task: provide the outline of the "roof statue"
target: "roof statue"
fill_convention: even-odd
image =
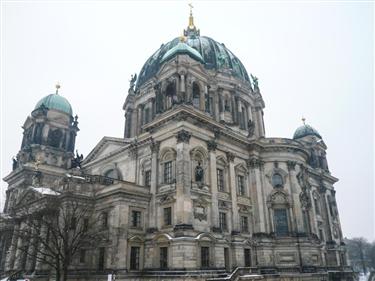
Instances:
[[[253,86],[255,91],[258,90],[259,90],[258,82],[258,78],[255,76],[251,74],[250,75],[253,82]]]
[[[130,82],[129,85],[129,89],[134,89],[135,84],[137,80],[137,75],[136,73],[133,75],[131,75],[131,79],[128,81]]]

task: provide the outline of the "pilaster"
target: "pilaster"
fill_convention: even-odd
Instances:
[[[252,199],[256,200],[255,209],[256,211],[254,219],[255,221],[255,227],[254,232],[259,232],[266,233],[266,210],[267,208],[264,201],[263,196],[260,170],[263,162],[256,158],[252,158],[247,161],[248,166],[250,169],[252,176],[252,182],[251,186],[252,194]]]
[[[24,256],[26,253],[22,251],[23,243],[25,242],[22,237],[22,235],[18,235],[17,240],[15,252],[14,270],[21,270],[22,268],[22,260]],[[22,233],[24,230],[26,226],[27,225],[23,222],[21,222],[19,230],[19,233]]]
[[[161,143],[152,141],[150,147],[152,155],[151,158],[151,184],[150,188],[151,198],[150,202],[149,221],[149,229],[153,229],[157,228],[156,203],[157,180],[158,170],[158,156],[160,145],[160,144]]]
[[[239,224],[239,217],[237,200],[236,181],[234,162],[235,155],[233,153],[227,152],[227,159],[229,163],[229,181],[231,193],[232,207],[232,214],[233,218],[232,223],[232,232],[237,233],[238,233],[240,229]]]
[[[293,215],[295,219],[296,228],[295,229],[296,232],[306,232],[309,230],[305,230],[303,219],[302,208],[301,203],[299,198],[300,194],[297,181],[295,167],[296,169],[296,162],[292,161],[288,161],[287,164],[288,169],[289,173],[289,179],[291,191],[292,203],[292,209]]]
[[[17,247],[18,237],[18,233],[20,228],[20,224],[18,222],[14,227],[11,243],[10,248],[9,246],[9,251],[6,257],[5,267],[5,271],[8,271],[13,269],[15,258],[16,251]]]
[[[218,199],[217,178],[216,152],[217,143],[215,141],[211,140],[212,141],[207,141],[207,148],[209,152],[210,170],[210,174],[211,198],[211,228],[218,228],[219,226],[219,218]]]
[[[190,151],[189,153],[190,147],[189,142],[191,137],[191,133],[184,130],[182,130],[177,133],[176,140],[177,144],[176,147],[177,151],[176,160],[176,199],[177,221],[177,225],[188,225],[192,226],[193,219],[192,204],[190,193],[191,178]]]

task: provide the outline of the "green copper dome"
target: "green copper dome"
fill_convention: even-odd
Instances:
[[[199,32],[188,32],[184,38],[185,42],[182,43],[180,38],[176,38],[166,44],[162,44],[160,48],[146,61],[138,77],[137,88],[141,86],[158,72],[162,64],[169,58],[179,53],[185,53],[201,62],[206,69],[213,69],[218,71],[223,70],[229,71],[234,76],[244,81],[250,82],[249,76],[245,68],[239,59],[224,45],[208,37],[199,35]]]
[[[42,105],[49,109],[53,109],[61,111],[66,113],[72,116],[73,113],[72,108],[70,104],[67,99],[63,97],[58,94],[51,94],[41,99],[36,105],[34,110],[38,109],[42,107]]]
[[[199,52],[188,45],[182,42],[179,42],[178,44],[171,49],[167,51],[164,55],[161,60],[161,62],[163,62],[173,57],[178,54],[186,54],[195,59],[203,63],[204,63],[204,61],[200,53]]]
[[[319,134],[317,130],[316,130],[312,127],[309,125],[305,124],[297,128],[297,129],[294,134],[293,139],[296,139],[304,137],[309,135],[313,135],[319,137],[320,139],[322,138],[320,134]]]

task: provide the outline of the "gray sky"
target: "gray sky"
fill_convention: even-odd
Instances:
[[[373,56],[374,46],[373,3],[347,2],[298,2],[204,1],[194,1],[195,22],[202,34],[225,44],[242,62],[249,72],[259,77],[260,88],[266,104],[265,115],[266,133],[268,137],[292,137],[294,130],[301,125],[301,115],[305,116],[308,123],[319,131],[328,147],[328,160],[332,174],[341,180],[335,185],[344,235],[348,237],[362,236],[374,241],[374,175]],[[11,159],[19,150],[22,138],[21,127],[39,99],[53,92],[56,81],[61,83],[60,93],[71,102],[74,114],[78,114],[80,131],[78,135],[76,148],[86,156],[103,136],[123,137],[124,115],[122,106],[126,96],[131,73],[138,73],[146,59],[163,44],[180,35],[188,22],[188,1],[80,1],[63,2],[47,1],[2,1],[1,21],[1,178],[11,171]],[[5,190],[6,184],[2,183],[1,187]]]

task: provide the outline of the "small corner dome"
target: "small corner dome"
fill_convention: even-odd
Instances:
[[[293,136],[293,139],[297,139],[305,137],[310,135],[315,136],[321,139],[323,139],[322,138],[318,131],[314,129],[314,128],[307,124],[305,124],[297,128]]]
[[[73,114],[72,108],[70,104],[67,99],[58,94],[51,94],[41,99],[36,105],[34,109],[35,110],[40,109],[43,104],[45,108],[61,111],[72,116]]]

